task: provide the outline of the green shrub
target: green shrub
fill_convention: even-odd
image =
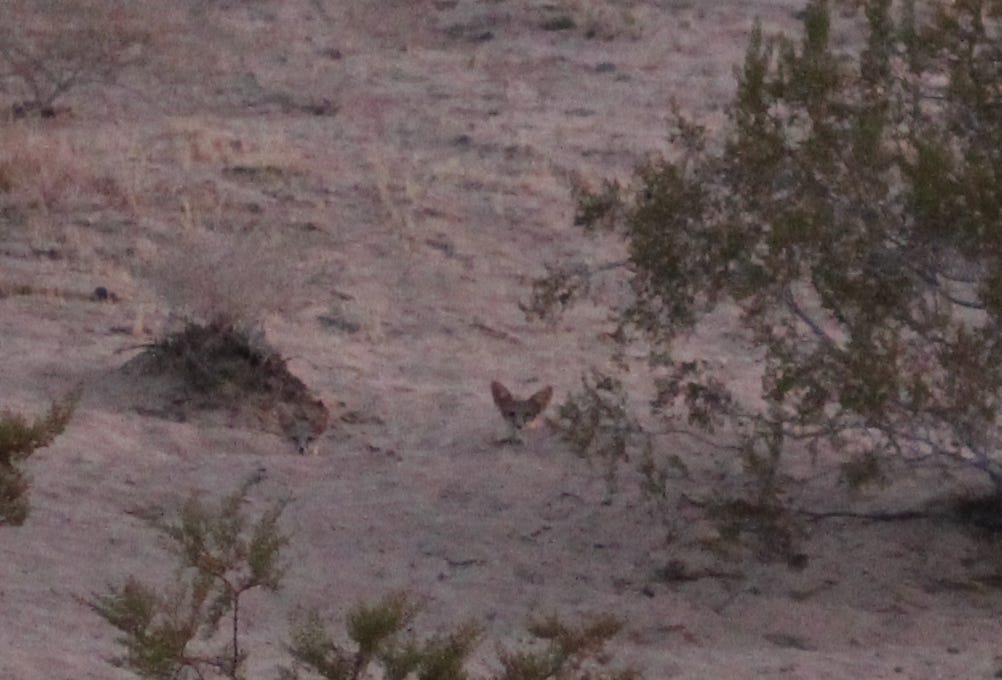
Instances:
[[[289,541],[277,525],[287,501],[276,502],[251,524],[243,511],[253,479],[215,506],[204,504],[196,494],[188,498],[175,521],[149,520],[165,539],[179,563],[173,584],[158,588],[133,577],[81,601],[120,632],[118,640],[126,652],[111,662],[153,680],[219,677],[235,679],[246,677],[243,671],[248,654],[240,638],[242,598],[253,589],[277,590],[285,572],[280,553]],[[360,680],[380,677],[386,680],[468,680],[467,661],[483,635],[480,627],[469,621],[448,632],[420,640],[408,632],[420,608],[417,601],[405,593],[393,593],[372,604],[362,604],[348,610],[345,623],[351,646],[338,643],[315,608],[293,617],[287,649],[293,664],[280,670],[280,680],[295,680],[305,675],[330,680]],[[553,616],[531,623],[529,631],[546,648],[515,652],[499,649],[500,675],[491,676],[496,680],[633,680],[640,677],[634,670],[606,670],[609,659],[603,646],[620,631],[621,623],[606,615],[572,628]],[[216,650],[210,641],[222,633],[228,640]]]
[[[309,612],[294,623],[289,651],[297,664],[283,671],[283,680],[296,680],[302,670],[328,680],[355,680],[377,677],[393,680],[416,678],[423,680],[465,680],[470,677],[464,667],[481,636],[480,628],[472,623],[462,624],[451,632],[421,641],[411,636],[404,637],[403,632],[412,622],[419,609],[416,603],[404,593],[388,595],[374,605],[361,605],[350,611],[347,618],[348,634],[356,650],[350,651],[336,643],[316,611]],[[537,643],[530,649],[511,651],[502,647],[497,650],[501,673],[490,676],[491,680],[633,680],[641,676],[633,669],[609,670],[603,668],[607,660],[603,654],[605,644],[621,630],[621,623],[612,617],[598,617],[577,627],[568,626],[555,616],[530,622],[528,630]],[[381,673],[376,675],[368,669],[373,662],[378,663]]]
[[[499,655],[503,671],[495,680],[634,680],[640,677],[638,672],[632,669],[607,670],[600,668],[605,644],[621,630],[621,622],[610,616],[598,617],[578,627],[569,627],[554,615],[530,622],[529,633],[538,640],[546,643],[544,650],[512,652],[501,648]]]
[[[127,652],[114,662],[131,670],[141,677],[165,680],[180,677],[187,671],[202,679],[209,672],[228,678],[242,678],[242,668],[247,656],[240,639],[240,604],[245,594],[256,589],[277,590],[284,572],[279,553],[289,541],[277,525],[286,502],[275,503],[251,525],[242,511],[251,482],[247,482],[215,507],[205,505],[197,495],[192,495],[183,506],[176,522],[150,521],[166,539],[179,564],[174,583],[168,588],[156,588],[131,577],[121,586],[110,586],[104,594],[95,593],[85,604],[121,632],[118,640]],[[226,630],[228,639],[224,647],[214,652],[195,642],[197,637],[207,640],[221,630]]]
[[[590,461],[596,461],[601,466],[610,490],[615,490],[618,464],[630,460],[631,451],[640,450],[646,460],[650,453],[651,440],[628,409],[625,389],[620,381],[609,375],[594,371],[591,376],[581,377],[582,390],[570,395],[560,407],[554,423],[562,438],[576,454]],[[648,483],[654,483],[653,477],[648,476]]]
[[[624,238],[630,255],[626,272],[634,297],[619,318],[653,343],[652,366],[658,373],[655,415],[698,431],[729,435],[721,450],[737,452],[758,483],[758,500],[767,506],[781,497],[782,463],[793,451],[833,456],[855,485],[933,466],[948,473],[976,469],[997,489],[1002,487],[999,410],[1002,399],[1002,77],[1002,2],[991,0],[922,3],[864,0],[861,40],[839,51],[832,47],[828,3],[817,0],[806,6],[802,38],[766,37],[757,25],[751,36],[723,139],[711,139],[698,124],[678,115],[672,157],[655,157],[640,166],[627,189],[608,183],[599,194],[581,197],[577,220],[587,227],[606,227]],[[670,357],[672,341],[723,305],[735,305],[740,313],[737,330],[750,357],[761,357],[761,399],[740,400],[719,373],[720,356],[686,364]]]
[[[449,634],[420,642],[412,638],[402,639],[402,631],[411,624],[418,610],[418,605],[404,593],[396,593],[385,597],[373,605],[359,605],[348,612],[346,623],[349,637],[356,648],[352,652],[336,643],[316,611],[311,611],[293,622],[292,641],[287,648],[296,665],[283,671],[286,679],[298,678],[301,670],[328,680],[354,680],[373,677],[369,667],[375,662],[382,668],[382,676],[389,680],[403,680],[412,674],[427,680],[464,680],[468,677],[463,668],[466,660],[479,640],[480,632],[476,625],[465,624]]]
[[[0,413],[0,526],[23,524],[29,513],[27,494],[30,484],[19,465],[38,449],[48,446],[60,434],[64,431],[72,415],[79,397],[79,392],[75,391],[60,401],[53,403],[47,413],[31,422],[21,415],[8,412]]]

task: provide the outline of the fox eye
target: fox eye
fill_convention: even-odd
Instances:
[[[517,414],[513,411],[508,411],[507,413],[506,411],[506,416],[510,418],[514,418],[516,415]]]

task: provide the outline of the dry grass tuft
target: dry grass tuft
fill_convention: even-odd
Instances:
[[[158,293],[166,300],[175,314],[197,323],[219,322],[243,329],[251,329],[267,315],[290,307],[289,291],[298,289],[292,282],[293,272],[274,254],[274,242],[262,234],[221,234],[193,230],[172,253],[161,254],[158,262],[149,268],[149,277]]]
[[[21,125],[0,127],[0,192],[9,195],[15,204],[32,209],[55,211],[77,207],[100,197],[104,200],[121,197],[122,193],[115,179],[109,176],[95,173],[95,169],[86,154],[82,154],[67,135],[40,130]]]
[[[617,2],[609,0],[561,0],[555,4],[547,6],[549,11],[541,26],[547,30],[577,30],[589,39],[612,40],[619,38],[638,40],[642,37],[642,24],[631,3]]]
[[[145,169],[146,159],[137,147],[113,128],[90,130],[33,125],[19,122],[0,126],[0,200],[29,212],[44,214],[110,209],[133,215],[140,211],[148,173]]]

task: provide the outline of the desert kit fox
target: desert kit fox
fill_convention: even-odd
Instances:
[[[516,438],[519,430],[539,416],[546,408],[553,394],[552,386],[545,387],[524,400],[514,398],[507,388],[497,381],[492,381],[491,388],[493,399],[502,416],[511,427],[513,431],[512,438]]]

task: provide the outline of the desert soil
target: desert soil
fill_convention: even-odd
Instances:
[[[0,194],[1,407],[35,414],[80,382],[85,392],[68,431],[29,460],[32,512],[24,526],[0,528],[0,679],[132,678],[106,661],[119,652],[114,631],[78,600],[130,575],[166,583],[172,564],[142,515],[171,511],[194,491],[216,500],[253,475],[249,512],[287,496],[288,572],[282,591],[248,597],[243,623],[251,678],[276,677],[289,614],[299,606],[317,606],[338,628],[347,607],[402,588],[426,600],[416,630],[431,633],[472,618],[487,631],[473,670],[490,669],[494,641],[514,645],[530,616],[556,613],[569,621],[611,612],[626,624],[610,650],[650,678],[989,678],[1002,668],[997,553],[986,538],[942,521],[803,521],[795,537],[804,559],[792,565],[725,542],[717,527],[692,504],[654,505],[643,496],[628,464],[611,490],[602,469],[578,457],[547,427],[531,429],[522,447],[496,445],[504,429],[487,387],[496,378],[523,396],[551,383],[561,403],[593,366],[614,373],[607,303],[620,293],[612,279],[556,322],[529,321],[518,306],[548,263],[598,265],[622,258],[621,245],[573,227],[575,183],[597,188],[604,177],[625,181],[648,153],[667,151],[667,120],[673,105],[716,131],[735,85],[733,76],[756,16],[769,29],[795,30],[801,0],[578,2],[459,0],[364,3],[335,0],[137,3],[155,37],[115,85],[91,84],[68,93],[54,119],[9,121],[0,125],[0,155],[12,180]],[[150,406],[152,388],[122,366],[182,317],[223,311],[260,317],[265,338],[332,411],[316,456],[298,456],[289,440],[222,411],[176,422]],[[676,497],[708,498],[742,477],[740,466],[679,435],[659,438],[658,449],[713,472],[677,482]],[[854,499],[864,509],[897,509],[944,493],[933,480],[896,483]],[[753,361],[711,321],[685,342],[691,355],[731,359],[738,380]],[[819,509],[847,507],[851,497],[834,480],[801,501]],[[639,350],[623,376],[638,410],[649,396]],[[562,11],[576,20],[573,28],[545,31],[545,21]],[[0,98],[5,110],[22,96],[10,82]],[[693,579],[669,579],[671,564],[683,564]],[[88,300],[97,285],[114,292],[115,300]]]

